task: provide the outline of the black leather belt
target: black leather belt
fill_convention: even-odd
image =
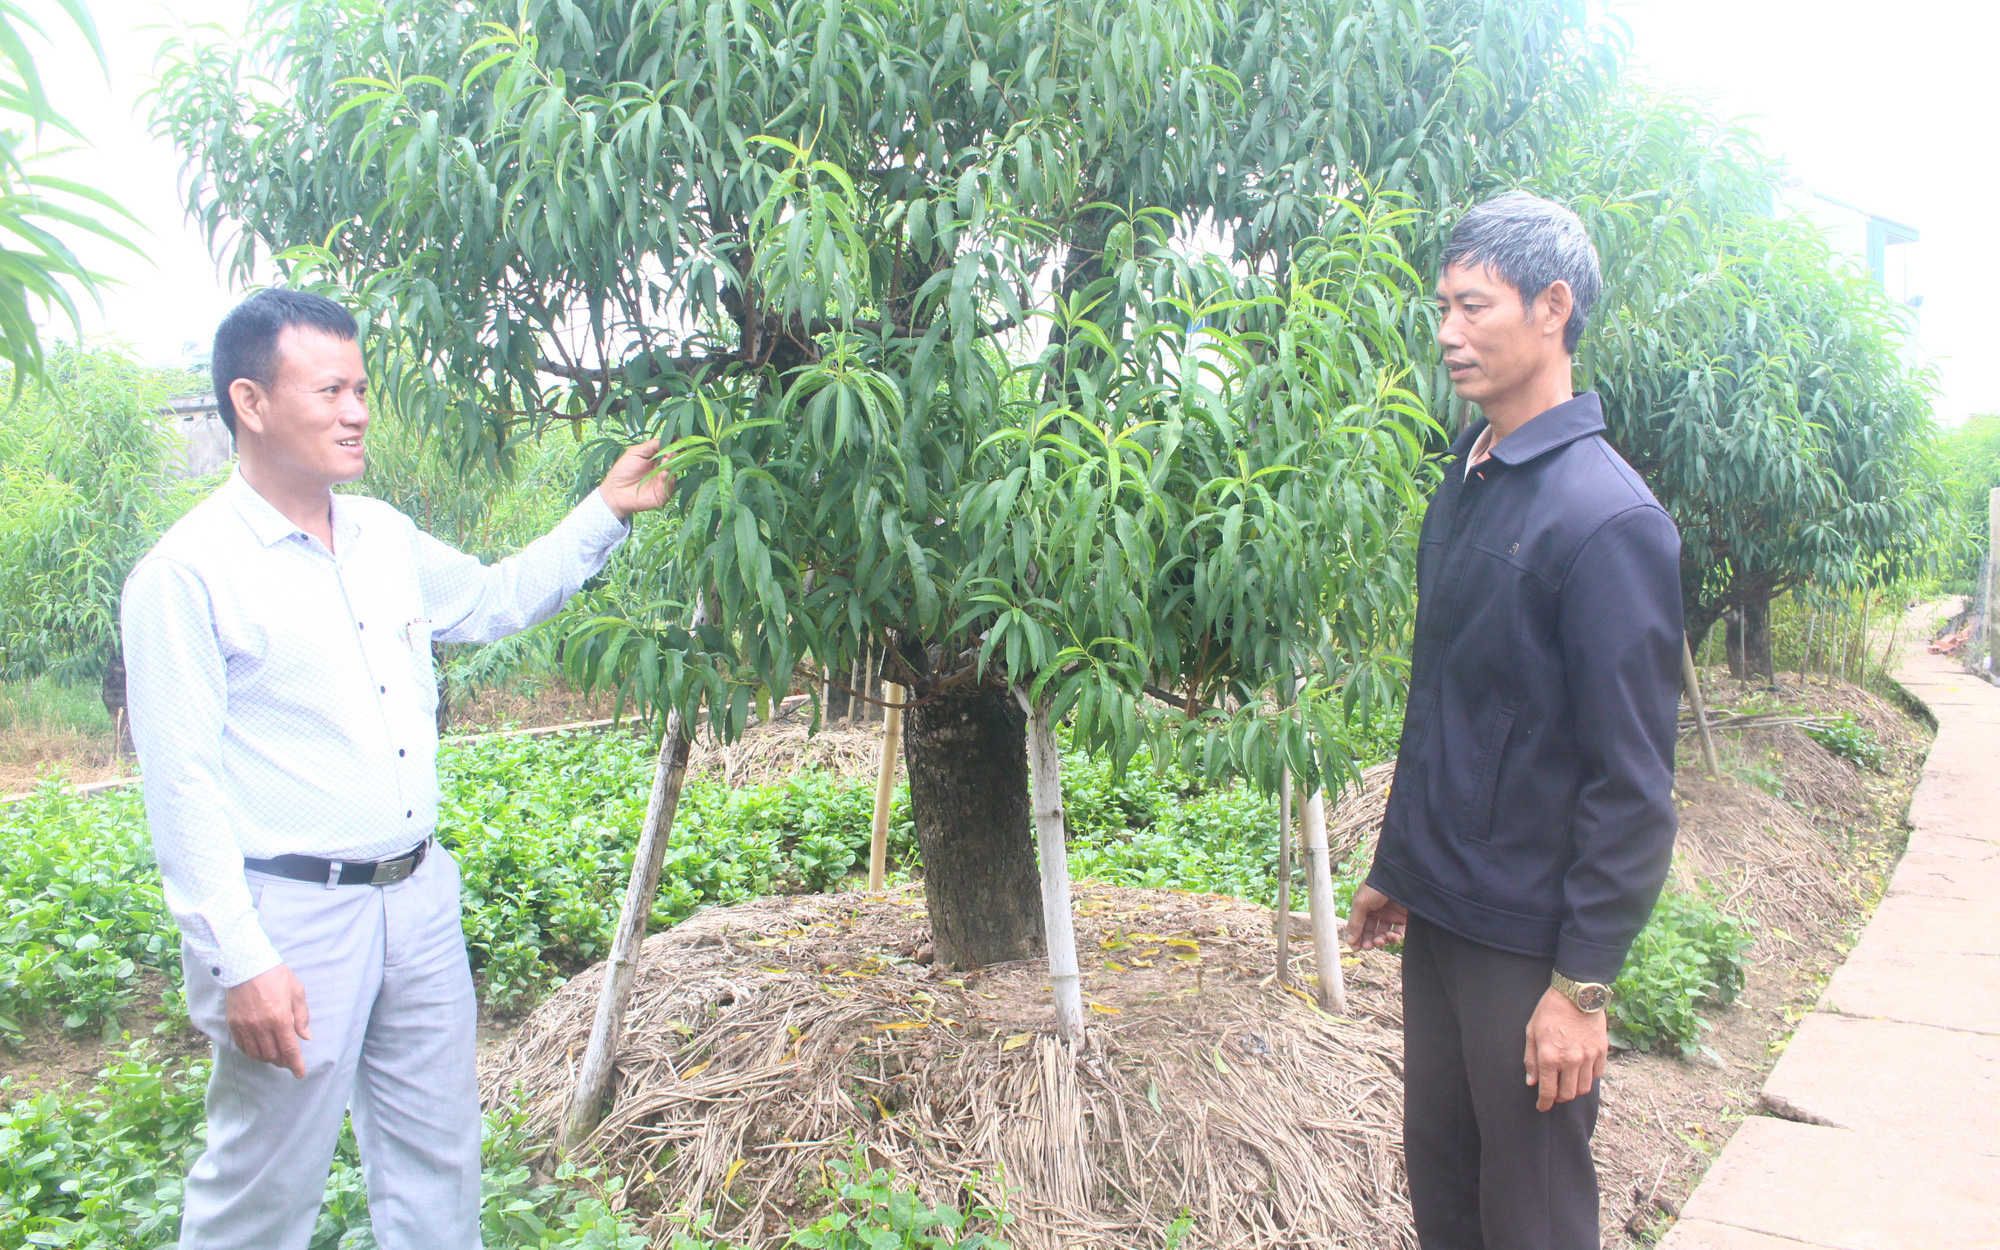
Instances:
[[[404,880],[412,875],[425,858],[431,840],[427,839],[412,850],[392,859],[361,863],[328,860],[304,855],[288,854],[266,859],[245,858],[246,869],[296,880],[323,884],[330,889],[338,885],[385,885]]]

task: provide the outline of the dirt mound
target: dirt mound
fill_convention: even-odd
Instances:
[[[616,1105],[590,1144],[628,1180],[630,1201],[656,1237],[681,1213],[712,1207],[719,1234],[749,1246],[773,1245],[811,1215],[824,1161],[861,1145],[930,1201],[963,1203],[968,1186],[1017,1216],[1006,1237],[1024,1248],[1166,1246],[1176,1218],[1192,1216],[1202,1245],[1411,1247],[1400,1152],[1400,1019],[1393,957],[1372,953],[1349,968],[1351,1018],[1330,1017],[1275,983],[1271,912],[1216,896],[1080,884],[1075,901],[1092,1028],[1080,1058],[1054,1040],[1046,966],[1037,960],[954,977],[914,961],[928,941],[920,892],[772,899],[703,913],[647,941],[622,1051]],[[489,1103],[522,1095],[538,1127],[552,1129],[570,1088],[575,1054],[587,1033],[602,973],[588,970],[530,1017],[485,1078]]]

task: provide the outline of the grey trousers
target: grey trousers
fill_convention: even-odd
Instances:
[[[1599,1103],[1598,1089],[1544,1112],[1536,1111],[1537,1090],[1524,1082],[1525,1029],[1549,984],[1553,961],[1504,952],[1466,940],[1412,913],[1402,955],[1405,1041],[1405,1150],[1414,1220],[1422,1250],[1599,1250],[1599,1200],[1591,1144]]]
[[[390,886],[322,886],[254,873],[246,874],[263,928],[306,991],[312,1040],[302,1042],[306,1078],[246,1057],[232,1045],[225,1020],[224,989],[206,967],[185,959],[187,1001],[192,1020],[214,1043],[214,1070],[207,1090],[208,1146],[187,1176],[181,1250],[305,1250],[313,1230],[345,1114],[351,1111],[365,1174],[374,1235],[380,1250],[466,1250],[479,1246],[481,1118],[476,1087],[476,1006],[460,921],[458,868],[449,854],[435,844],[414,875]]]

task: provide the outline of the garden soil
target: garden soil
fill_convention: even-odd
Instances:
[[[1412,1247],[1400,1153],[1400,1007],[1394,954],[1346,956],[1349,1014],[1335,1019],[1310,1005],[1310,942],[1294,935],[1294,986],[1277,981],[1271,912],[1235,899],[1078,882],[1075,901],[1091,1036],[1075,1057],[1051,1037],[1052,1008],[1044,964],[1001,965],[961,977],[930,964],[921,889],[763,900],[704,912],[646,942],[612,1110],[587,1149],[629,1180],[619,1198],[660,1237],[694,1210],[714,1210],[718,1234],[767,1246],[821,1210],[826,1162],[859,1150],[935,1203],[1005,1202],[1014,1221],[1003,1235],[1021,1247],[1280,1246]],[[1607,1245],[1650,1244],[1757,1097],[1765,1075],[1879,894],[1905,833],[1902,817],[1928,735],[1902,712],[1851,685],[1793,678],[1773,697],[1707,674],[1711,701],[1725,708],[1762,701],[1855,717],[1888,749],[1885,773],[1860,769],[1788,724],[1720,736],[1724,779],[1706,779],[1686,749],[1677,783],[1682,829],[1675,873],[1720,890],[1731,910],[1756,924],[1746,989],[1734,1005],[1705,1012],[1712,1027],[1692,1057],[1618,1053],[1609,1070],[1597,1143]],[[594,1011],[599,969],[573,979],[487,1055],[482,1085],[490,1104],[520,1102],[546,1130],[559,1118]],[[703,766],[728,777],[837,754],[848,772],[873,768],[868,728],[812,739],[782,723],[754,734],[736,759],[711,751]],[[1378,823],[1388,769],[1331,817],[1338,858]]]

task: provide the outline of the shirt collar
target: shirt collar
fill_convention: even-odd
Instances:
[[[240,463],[232,471],[222,489],[261,544],[267,548],[304,531],[281,513],[243,479]],[[337,550],[344,550],[348,543],[360,534],[361,524],[351,499],[335,493],[332,503],[332,524]]]
[[[1582,393],[1537,415],[1491,447],[1490,458],[1512,466],[1524,464],[1544,454],[1582,438],[1602,433],[1606,429],[1597,392],[1591,391]],[[1475,441],[1487,424],[1483,420],[1473,435]]]

